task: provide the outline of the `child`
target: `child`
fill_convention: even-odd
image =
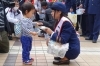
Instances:
[[[72,7],[71,9],[70,7],[70,12],[68,13],[75,14]]]
[[[27,65],[31,65],[33,63],[31,62],[35,60],[32,58],[30,58],[30,52],[32,48],[32,35],[36,35],[37,33],[33,31],[33,25],[42,25],[42,23],[40,23],[32,22],[31,17],[33,16],[35,9],[33,5],[29,2],[25,2],[21,7],[22,13],[23,13],[23,17],[21,21],[21,25],[22,29],[21,27],[22,31],[21,38],[20,38],[22,45],[22,50],[23,48],[22,55],[23,63]]]

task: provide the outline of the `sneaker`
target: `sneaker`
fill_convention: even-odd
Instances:
[[[28,61],[23,62],[23,64],[28,65],[32,65],[32,63],[29,59]]]
[[[32,57],[30,60],[29,58],[30,62],[31,62],[35,61],[34,60]]]

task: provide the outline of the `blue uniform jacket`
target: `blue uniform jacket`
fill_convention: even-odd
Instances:
[[[64,44],[69,43],[69,50],[68,51],[73,54],[75,55],[76,53],[76,55],[80,53],[80,42],[78,38],[75,30],[74,29],[73,25],[69,22],[68,23],[67,21],[63,23],[61,32],[59,37],[60,39],[61,44]],[[51,38],[51,40],[52,40],[56,41],[58,33],[54,33]]]
[[[91,14],[100,14],[100,0],[89,0],[89,2],[88,7],[88,13]],[[88,0],[85,0],[87,1],[88,1]]]
[[[88,11],[88,6],[89,0],[85,0],[84,5],[83,3],[84,6],[85,12],[87,15]]]

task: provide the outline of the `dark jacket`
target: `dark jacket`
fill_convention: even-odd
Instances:
[[[53,28],[55,21],[52,16],[51,14],[52,10],[49,8],[47,9],[46,9],[45,13],[45,17],[44,21],[42,21],[44,26],[51,28],[53,31]]]
[[[69,12],[71,7],[73,8],[74,12],[76,12],[76,0],[66,0],[65,4],[66,6],[67,12],[66,10],[67,14]]]
[[[6,18],[5,7],[6,7],[3,2],[3,3],[0,1],[0,6],[2,8],[2,10],[0,10],[2,12],[3,12],[2,15],[0,15],[1,16],[0,19],[3,25],[2,26],[4,26],[5,27],[0,29],[0,31],[3,31],[5,30],[10,33],[11,32],[10,27],[7,18]],[[3,11],[2,10],[3,10]],[[2,18],[1,18],[2,17]],[[0,25],[1,25],[1,24]],[[2,30],[3,29],[3,30]]]
[[[85,7],[88,7],[88,13],[91,14],[100,14],[100,0],[86,0],[86,2],[89,1],[87,6]]]

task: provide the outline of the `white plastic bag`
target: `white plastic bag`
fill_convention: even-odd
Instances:
[[[54,41],[50,40],[48,44],[48,46],[47,53],[51,54],[57,57],[64,58],[66,53],[67,52],[69,48],[69,44],[68,43],[66,44],[61,44]]]
[[[85,9],[81,8],[76,10],[77,15],[82,15],[84,13]]]
[[[16,37],[20,37],[21,35],[21,23],[19,21],[18,23],[14,25],[14,29]]]

